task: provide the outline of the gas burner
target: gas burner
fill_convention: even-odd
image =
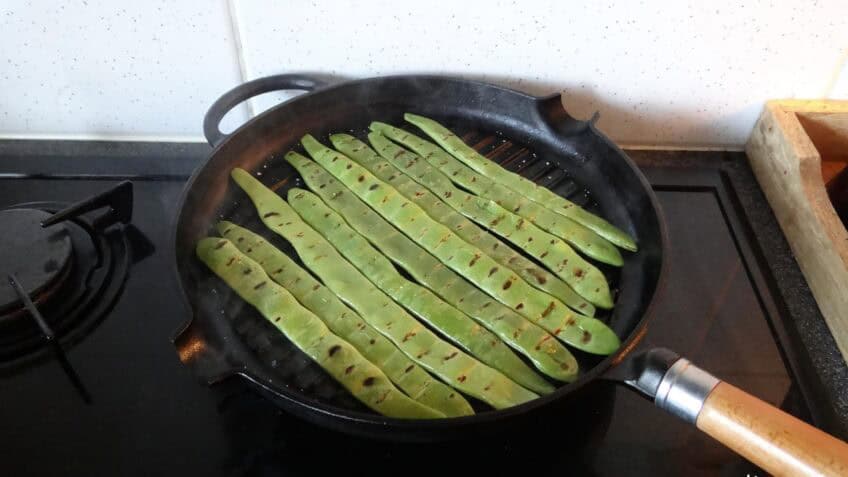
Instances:
[[[50,228],[43,228],[40,223],[49,218],[52,214],[38,209],[14,209],[0,211],[0,229],[8,231],[2,242],[0,249],[0,270],[17,276],[20,283],[26,284],[25,291],[36,305],[43,303],[55,288],[68,274],[72,260],[71,238],[67,229],[62,223]],[[0,322],[16,317],[20,317],[23,303],[10,287],[0,286]]]
[[[15,369],[53,354],[66,362],[61,351],[78,342],[93,330],[111,308],[122,290],[132,261],[130,239],[126,232],[132,211],[132,183],[124,182],[114,188],[76,204],[44,202],[21,204],[0,210],[0,229],[5,232],[0,238],[0,271],[13,283],[8,285],[5,276],[0,281],[0,371]],[[105,207],[106,212],[94,217],[89,213]]]

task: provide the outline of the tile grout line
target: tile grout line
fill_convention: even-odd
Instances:
[[[843,74],[848,75],[848,48],[845,48],[837,61],[836,67],[827,84],[822,98],[828,99],[832,99],[833,93]]]
[[[239,68],[241,83],[247,82],[247,61],[244,52],[241,30],[239,25],[238,10],[235,4],[236,0],[226,0],[231,30],[235,44],[236,56]],[[252,118],[256,116],[255,107],[252,98],[245,101],[247,107],[248,119]]]
[[[148,135],[120,134],[58,133],[0,133],[0,141],[28,140],[29,141],[53,141],[60,140],[83,141],[103,141],[126,142],[154,142],[177,143],[207,143],[206,139],[202,135],[198,136],[188,135],[160,135],[152,134]]]

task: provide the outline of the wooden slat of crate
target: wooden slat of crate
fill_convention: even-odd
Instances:
[[[843,168],[842,163],[848,160],[848,101],[816,101],[783,100],[768,102],[747,143],[746,150],[753,170],[774,212],[843,356],[848,363],[848,233],[830,202],[823,177],[822,159],[827,159],[824,170],[831,175],[837,175]]]

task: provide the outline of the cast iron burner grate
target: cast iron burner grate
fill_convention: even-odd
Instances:
[[[79,342],[99,324],[119,296],[127,277],[131,262],[130,244],[123,225],[130,222],[132,211],[132,183],[124,182],[113,188],[79,203],[37,202],[19,204],[0,210],[0,225],[6,232],[0,239],[0,270],[4,276],[0,282],[0,372],[13,372]],[[37,311],[33,312],[25,306],[24,293]],[[7,276],[21,286],[18,291],[6,280]],[[89,212],[105,208],[105,212],[96,217]]]

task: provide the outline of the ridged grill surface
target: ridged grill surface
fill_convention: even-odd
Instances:
[[[244,302],[215,276],[201,282],[201,290],[207,287],[214,289],[219,311],[231,319],[234,328],[244,343],[270,371],[276,384],[298,391],[321,402],[347,409],[370,412],[334,380],[251,307]],[[568,173],[550,161],[538,156],[530,148],[495,134],[469,131],[454,127],[463,139],[482,154],[508,169],[549,188],[590,211],[597,213],[596,205],[591,199],[591,194],[582,186],[574,181]],[[291,246],[283,239],[270,232],[261,222],[247,196],[237,191],[237,200],[223,207],[221,217],[244,226],[260,234],[297,261],[301,263]],[[283,158],[284,150],[269,158],[256,175],[264,183],[284,197],[292,186],[307,188],[302,180]],[[617,271],[609,267],[600,266],[609,279],[611,290],[615,293],[617,282]],[[584,370],[596,363],[598,359],[579,352],[575,352]],[[469,402],[479,411],[489,410],[488,406],[469,398]],[[364,129],[350,131],[364,140],[366,134]],[[328,138],[320,138],[325,144],[329,144]],[[605,319],[604,314],[599,314],[598,318]]]

